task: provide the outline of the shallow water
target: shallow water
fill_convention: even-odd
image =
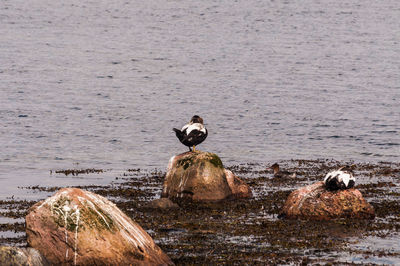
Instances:
[[[338,160],[375,161],[399,161],[400,155],[400,82],[400,34],[400,9],[397,0],[379,1],[300,1],[154,1],[74,1],[63,2],[40,0],[33,3],[5,0],[0,3],[0,137],[0,198],[14,196],[22,198],[26,196],[17,186],[62,184],[69,185],[110,183],[108,175],[99,175],[91,181],[84,178],[56,178],[48,173],[50,169],[84,168],[91,167],[122,170],[130,168],[165,169],[170,156],[187,150],[177,140],[171,129],[183,126],[193,114],[201,114],[209,131],[209,138],[198,148],[218,153],[226,165],[253,161],[260,162],[294,158],[334,158]]]
[[[400,247],[399,242],[400,236],[396,235],[390,238],[384,239],[377,237],[366,237],[365,239],[359,240],[360,239],[355,240],[355,244],[352,244],[352,248],[359,251],[364,252],[380,252],[383,254],[379,256],[372,256],[370,257],[353,255],[352,260],[353,263],[357,263],[385,265],[400,265],[400,256],[390,256],[387,254],[400,254]]]

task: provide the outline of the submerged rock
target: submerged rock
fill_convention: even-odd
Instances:
[[[360,191],[355,188],[335,191],[327,191],[323,182],[318,182],[299,189],[291,193],[285,203],[282,211],[282,215],[287,218],[295,219],[298,218],[303,219],[326,220],[337,218],[355,218],[372,219],[375,215],[373,207],[364,199]]]
[[[226,177],[227,181],[230,188],[234,197],[239,198],[248,198],[252,196],[252,192],[249,186],[242,180],[233,174],[232,171],[226,169],[224,170]]]
[[[163,187],[162,197],[167,197],[174,200],[187,199],[198,201],[216,201],[225,199],[229,197],[251,197],[250,187],[232,173],[224,168],[222,162],[218,156],[214,153],[195,151],[197,152],[188,152],[172,157],[169,162],[166,176]]]
[[[30,266],[45,266],[50,265],[44,256],[41,255],[36,249],[32,248],[20,248],[16,247],[0,246],[0,265],[5,266],[17,266],[21,265]]]
[[[161,199],[156,199],[147,203],[145,206],[145,207],[153,209],[178,209],[179,207],[179,205],[171,201],[170,199],[166,198],[159,198]]]
[[[153,264],[162,265],[173,264],[166,254],[157,246],[149,235],[136,223],[127,216],[111,202],[105,198],[93,193],[74,188],[66,188],[60,190],[53,196],[32,206],[26,218],[26,229],[28,244],[41,252],[51,264],[107,265],[144,265]]]

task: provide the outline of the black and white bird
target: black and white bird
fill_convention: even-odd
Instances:
[[[325,177],[324,180],[325,185],[327,189],[331,191],[340,190],[351,188],[355,185],[355,179],[352,171],[348,166],[344,166],[337,170],[329,172]]]
[[[266,169],[272,169],[274,173],[274,177],[280,178],[284,177],[283,178],[287,177],[294,178],[296,177],[296,173],[292,173],[284,170],[281,170],[279,164],[277,163],[275,163],[268,168]]]
[[[193,151],[195,151],[195,146],[198,145],[203,142],[206,138],[208,134],[208,130],[204,127],[202,118],[196,115],[194,115],[191,119],[189,123],[184,126],[181,130],[174,128],[172,129],[175,131],[176,135],[180,142],[186,146],[188,146],[190,151],[192,151],[191,147],[193,147]]]

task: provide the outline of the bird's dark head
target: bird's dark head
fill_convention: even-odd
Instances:
[[[272,169],[274,172],[275,173],[279,172],[279,164],[277,163],[275,163],[268,168],[268,169]]]
[[[191,119],[191,121],[189,122],[194,123],[198,123],[203,124],[203,120],[200,116],[196,115],[194,115]]]
[[[352,173],[353,173],[353,167],[349,165],[346,165],[342,167],[338,170],[346,171]]]

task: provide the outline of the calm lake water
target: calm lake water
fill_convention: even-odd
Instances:
[[[400,161],[400,5],[398,0],[304,1],[223,0],[185,1],[92,1],[84,0],[61,1],[39,0],[34,2],[3,0],[0,6],[0,199],[14,195],[18,198],[36,197],[17,187],[36,185],[49,186],[53,185],[106,184],[116,175],[110,174],[63,178],[49,174],[50,170],[92,167],[117,171],[132,168],[165,170],[170,156],[187,150],[175,137],[171,127],[181,127],[195,114],[202,116],[210,134],[199,149],[218,153],[226,165],[249,162],[270,162],[286,159],[330,158],[347,161]]]

